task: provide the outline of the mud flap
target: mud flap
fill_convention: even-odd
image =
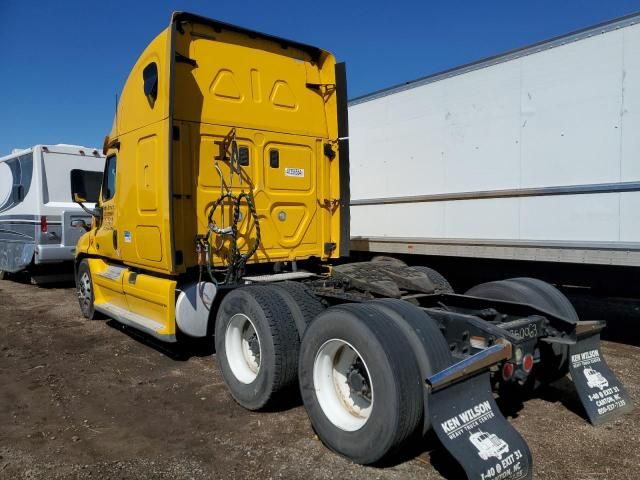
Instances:
[[[532,460],[530,451],[524,440],[500,412],[492,395],[489,373],[485,372],[431,393],[429,407],[432,427],[441,443],[463,468],[468,479],[491,480],[498,479],[503,480],[532,479]]]
[[[578,340],[575,344],[569,346],[570,361],[569,369],[579,397],[591,423],[595,425],[601,424],[632,410],[633,406],[629,397],[621,383],[606,363],[600,349],[600,334]]]

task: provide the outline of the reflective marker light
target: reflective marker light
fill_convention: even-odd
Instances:
[[[48,229],[48,225],[47,218],[46,216],[41,216],[40,223],[40,229],[41,233],[47,233]]]
[[[512,363],[506,362],[503,364],[502,371],[502,376],[504,380],[509,380],[513,376],[514,370],[514,366]]]
[[[534,361],[533,356],[530,354],[526,354],[523,358],[522,364],[523,370],[527,373],[529,373],[532,369]]]

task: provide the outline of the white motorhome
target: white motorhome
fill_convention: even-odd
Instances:
[[[37,145],[24,150],[16,150],[11,154],[0,158],[0,279],[8,273],[13,273],[28,269],[40,270],[42,265],[73,261],[76,242],[84,230],[77,225],[91,224],[91,216],[83,211],[71,198],[70,176],[72,169],[85,171],[96,191],[99,187],[104,165],[104,157],[98,149],[69,145]]]

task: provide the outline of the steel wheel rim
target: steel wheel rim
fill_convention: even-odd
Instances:
[[[232,316],[225,333],[225,352],[228,364],[233,374],[237,380],[244,384],[250,384],[256,379],[259,373],[260,369],[262,354],[260,339],[254,324],[248,316],[239,313]]]
[[[88,309],[91,304],[91,294],[92,296],[91,283],[90,278],[88,272],[83,272],[83,274],[81,275],[78,287],[78,294],[81,305],[84,309]]]
[[[332,424],[344,431],[356,431],[363,427],[370,418],[374,402],[374,390],[369,370],[362,356],[350,343],[339,339],[331,339],[324,343],[319,349],[314,361],[313,372],[314,387],[317,400],[325,415]]]

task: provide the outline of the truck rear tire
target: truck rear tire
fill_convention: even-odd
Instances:
[[[322,301],[310,291],[301,283],[289,281],[281,282],[268,285],[279,293],[291,312],[293,316],[300,339],[301,339],[306,329],[316,316],[323,312],[326,308]]]
[[[224,379],[234,399],[241,405],[250,410],[257,410],[266,406],[278,392],[295,383],[297,379],[297,365],[300,341],[290,309],[278,301],[279,297],[270,286],[259,286],[239,287],[227,294],[221,302],[216,316],[215,337],[216,357]]]
[[[572,322],[577,322],[579,318],[571,302],[555,287],[541,280],[527,277],[519,277],[506,280],[489,282],[475,286],[466,292],[466,295],[489,299],[501,300],[524,303]],[[541,362],[532,370],[532,387],[547,384],[564,376],[568,371],[568,346],[560,344],[550,344],[540,343]]]
[[[101,319],[101,315],[95,310],[94,304],[95,298],[93,286],[89,264],[87,259],[83,259],[78,266],[75,280],[80,308],[84,317],[90,320]]]
[[[429,267],[423,266],[411,266],[412,269],[423,273],[427,276],[436,289],[437,293],[454,293],[454,291],[450,284],[443,275],[442,275],[437,271]]]
[[[403,333],[412,350],[417,362],[422,380],[452,365],[452,358],[448,345],[437,324],[427,313],[414,305],[400,299],[381,299],[366,303],[387,315],[399,328]],[[424,406],[422,434],[426,434],[431,427],[428,401],[429,391],[423,387]]]
[[[423,384],[415,357],[403,333],[385,312],[366,304],[346,304],[328,308],[315,319],[308,328],[301,344],[299,373],[302,398],[313,427],[319,437],[330,449],[360,464],[376,463],[400,447],[418,429],[423,410]]]

